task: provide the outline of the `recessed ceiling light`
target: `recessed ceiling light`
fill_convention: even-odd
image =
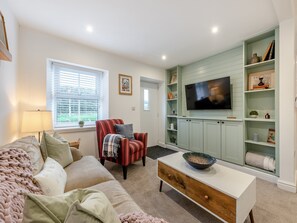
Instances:
[[[213,26],[215,27],[211,27],[213,28],[211,29],[213,34],[216,34],[218,31],[218,27],[217,26]]]
[[[93,27],[91,25],[87,25],[86,27],[86,31],[90,33],[94,32],[93,31]]]
[[[162,55],[162,60],[166,60],[167,59],[166,55]]]

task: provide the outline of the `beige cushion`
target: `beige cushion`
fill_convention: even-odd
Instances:
[[[0,148],[14,148],[21,149],[28,153],[32,165],[33,171],[33,175],[35,175],[40,172],[44,164],[44,162],[40,151],[39,144],[37,140],[34,136],[28,136],[19,139],[13,142],[3,146]]]
[[[84,156],[79,160],[75,162],[74,162],[65,168],[65,170],[67,174],[67,181],[65,189],[65,191],[69,191],[78,188],[86,188],[105,181],[114,180],[114,178],[101,164],[95,157],[91,156]]]
[[[69,143],[64,143],[57,139],[44,132],[43,131],[43,136],[46,147],[46,149],[48,157],[50,157],[54,159],[58,162],[64,167],[68,165],[73,162],[73,159],[70,148],[68,144]]]
[[[59,140],[64,143],[68,143],[68,140],[67,140],[56,132],[54,132],[53,135],[53,137]]]
[[[72,147],[70,147],[73,159],[73,161],[77,161],[81,159],[83,156],[81,152],[80,153],[79,149]]]
[[[53,159],[49,157],[48,157],[45,162],[43,169],[38,174],[33,177],[37,181],[45,195],[52,196],[62,194],[64,193],[65,185],[66,185],[67,177],[66,173],[63,168],[58,162]]]
[[[69,192],[62,195],[54,196],[50,196],[30,194],[27,195],[25,202],[23,218],[23,222],[40,222],[38,223],[47,222],[74,222],[72,223],[81,222],[93,222],[116,223],[121,223],[116,213],[112,207],[110,203],[104,194],[100,191],[83,189],[84,190],[74,190]],[[84,218],[86,218],[82,221],[79,221]]]
[[[91,189],[98,190],[103,192],[107,197],[111,203],[113,207],[118,214],[126,214],[132,212],[143,212],[140,207],[136,204],[130,196],[120,184],[119,182],[115,180],[111,180],[111,181],[104,182],[93,186],[88,188]]]

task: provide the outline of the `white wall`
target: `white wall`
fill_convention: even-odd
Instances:
[[[0,9],[5,19],[7,35],[10,52],[12,55],[12,62],[0,60],[0,118],[0,145],[8,143],[17,138],[18,134],[17,127],[18,129],[17,100],[16,92],[17,88],[17,73],[18,51],[18,24],[14,16],[8,7],[6,1],[0,0]]]
[[[46,104],[46,59],[48,58],[84,65],[109,71],[109,93],[110,105],[109,110],[110,118],[121,118],[127,123],[133,123],[135,132],[140,130],[140,76],[158,80],[164,81],[165,77],[165,70],[146,65],[133,61],[73,42],[65,40],[61,38],[46,34],[30,28],[21,26],[20,30],[19,47],[20,52],[19,73],[19,107],[20,115],[24,110],[41,108],[45,108]],[[81,148],[84,154],[96,155],[96,143],[94,131],[81,133],[79,132],[72,133],[71,135],[67,134],[67,138],[81,138]],[[133,96],[118,95],[118,73],[130,75],[133,77]],[[162,115],[160,122],[165,122]],[[164,142],[164,137],[159,140]],[[136,110],[132,111],[133,106]]]
[[[293,19],[289,19],[280,23],[280,59],[279,68],[280,72],[279,85],[279,132],[280,130],[279,136],[280,146],[279,144],[280,162],[280,177],[278,181],[278,186],[282,188],[296,193],[295,165],[295,145],[296,129],[295,131],[296,114],[294,105],[295,95],[295,36],[294,23]]]

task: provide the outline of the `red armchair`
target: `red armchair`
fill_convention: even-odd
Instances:
[[[123,178],[126,179],[127,177],[127,171],[128,165],[142,158],[143,166],[145,166],[145,162],[147,153],[147,137],[148,137],[147,133],[134,133],[135,140],[130,140],[130,141],[126,138],[122,138],[121,141],[117,159],[109,157],[102,157],[103,141],[105,135],[110,134],[116,134],[115,128],[115,124],[124,124],[123,120],[119,119],[110,119],[106,120],[100,120],[96,121],[96,129],[99,154],[101,164],[104,165],[105,159],[122,165],[123,171]]]

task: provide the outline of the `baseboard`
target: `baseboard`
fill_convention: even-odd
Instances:
[[[175,151],[182,152],[190,152],[187,150],[185,150],[178,147],[172,145],[166,144],[166,147],[164,147]]]
[[[295,193],[297,192],[296,187],[296,183],[295,185],[289,182],[284,181],[282,180],[278,180],[277,185],[279,188],[290,192]]]
[[[166,144],[163,142],[158,141],[158,146],[165,148],[166,148]]]

